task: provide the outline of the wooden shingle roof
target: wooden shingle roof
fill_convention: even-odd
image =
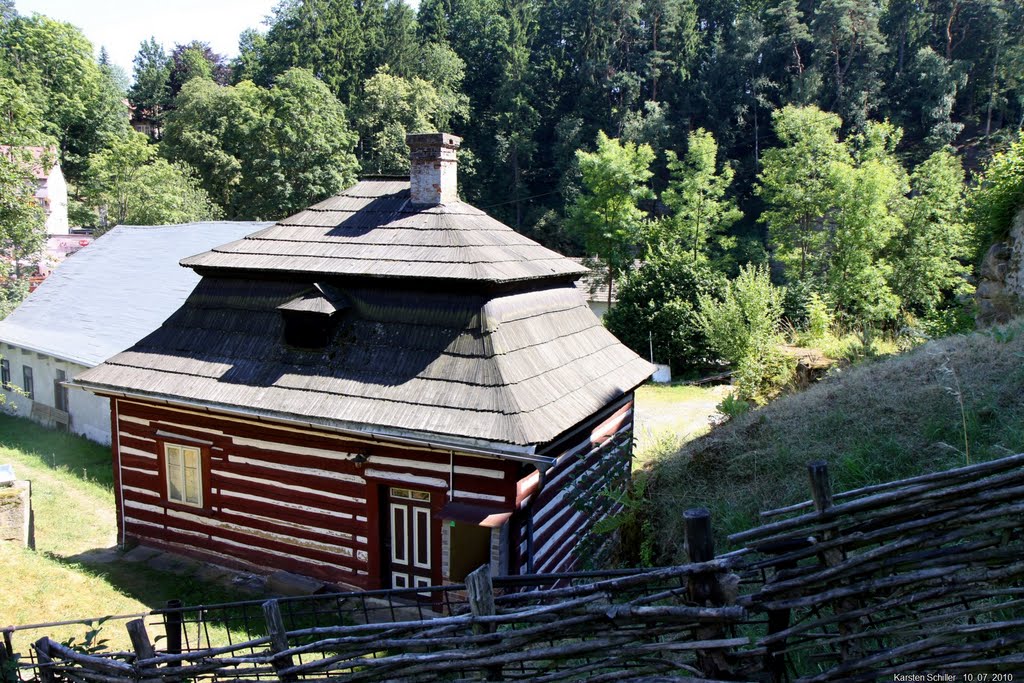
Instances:
[[[345,429],[429,439],[450,444],[528,447],[544,444],[577,425],[646,380],[655,368],[624,346],[602,326],[572,282],[587,270],[462,202],[410,206],[408,180],[373,179],[251,235],[181,261],[205,276],[187,300],[160,328],[123,353],[76,377],[75,383],[100,394],[127,394]]]
[[[564,276],[577,277],[587,273],[583,267],[521,235],[480,210],[462,202],[427,207],[410,204],[409,180],[371,179],[361,181],[341,194],[312,206],[261,231],[182,261],[182,265],[205,270],[239,270],[272,273],[292,273],[389,278],[418,278],[495,283],[519,282]]]
[[[207,276],[184,304],[162,327],[129,350],[78,377],[75,382],[96,392],[126,392],[157,397],[175,397],[217,408],[240,406],[272,418],[302,419],[347,429],[383,429],[523,446],[545,443],[645,380],[654,368],[611,336],[572,285],[497,296],[348,287],[344,292],[351,306],[327,348],[313,351],[293,348],[282,343],[281,305],[309,293],[309,285],[287,281],[247,280]]]

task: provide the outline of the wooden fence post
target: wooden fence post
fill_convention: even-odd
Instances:
[[[471,612],[474,617],[493,616],[496,612],[493,586],[489,565],[485,564],[468,575],[465,580]],[[503,680],[503,670],[501,665],[487,667],[484,680],[495,681]],[[478,635],[495,632],[496,628],[495,624],[482,624],[478,623],[473,626],[474,633]]]
[[[35,642],[34,647],[36,651],[38,678],[40,683],[56,683],[56,677],[52,668],[52,661],[50,653],[50,642],[48,637],[44,637]]]
[[[715,556],[710,514],[707,508],[692,508],[684,511],[684,524],[686,544],[690,562],[699,563],[711,561]],[[688,589],[691,600],[700,606],[721,606],[724,602],[718,576],[714,572],[690,575]],[[728,677],[731,673],[731,669],[722,650],[697,650],[696,655],[698,667],[703,675],[710,678],[719,678]],[[724,627],[720,624],[708,624],[695,629],[695,635],[700,640],[715,640],[724,637]]]
[[[287,633],[277,599],[272,599],[265,602],[262,606],[271,642],[271,651],[276,654],[286,651],[288,647]],[[276,672],[293,666],[293,660],[291,656],[273,659],[272,665]],[[295,680],[295,675],[277,675],[281,683],[289,683]]]
[[[182,613],[179,611],[182,606],[181,600],[173,599],[167,601],[166,605],[168,609],[176,611],[164,612],[164,624],[166,639],[166,652],[169,654],[181,654],[182,648],[183,620]],[[179,662],[168,663],[168,666],[177,667],[182,664]]]
[[[711,527],[710,512],[705,508],[692,508],[684,511],[685,538],[690,561],[696,563],[706,562],[714,559],[714,548]],[[689,589],[691,600],[702,606],[714,598],[717,586],[716,578],[705,575],[692,575],[689,580]]]
[[[136,656],[133,666],[138,680],[145,683],[146,679],[143,675],[142,669],[138,664],[139,661],[150,659],[155,657],[155,650],[150,639],[144,623],[143,619],[137,619],[127,622],[126,626],[132,646],[135,652]]]
[[[11,646],[10,631],[4,629],[3,634],[3,642],[0,642],[0,683],[8,683],[8,681],[17,681],[17,676],[16,661],[13,656],[13,650]]]
[[[815,509],[819,513],[823,513],[833,506],[833,499],[827,461],[818,460],[807,463],[810,488]],[[820,554],[821,561],[828,567],[838,566],[845,561],[845,554],[842,548],[833,548]],[[853,640],[844,640],[839,648],[843,662],[859,657],[859,648]],[[839,632],[843,637],[859,632],[859,622],[855,619],[839,621]],[[844,597],[833,608],[837,615],[857,609],[856,601]],[[827,530],[821,533],[822,542],[833,540],[839,536],[841,532],[834,530]]]

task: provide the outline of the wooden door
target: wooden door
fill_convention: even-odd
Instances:
[[[392,588],[408,588],[434,585],[432,559],[433,547],[432,518],[430,506],[432,495],[428,492],[393,487],[389,489],[388,506],[388,520],[390,528],[390,583]]]

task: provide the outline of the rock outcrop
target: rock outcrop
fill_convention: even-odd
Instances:
[[[1003,323],[1022,312],[1024,301],[1024,208],[1016,214],[1009,236],[1006,240],[992,245],[986,254],[981,265],[980,274],[976,295],[977,307],[977,325],[983,327]]]

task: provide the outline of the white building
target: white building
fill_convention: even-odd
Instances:
[[[16,412],[51,426],[61,426],[100,443],[109,443],[112,436],[108,400],[82,391],[69,391],[61,383],[119,353],[155,330],[177,309],[200,280],[193,270],[179,266],[179,260],[257,231],[271,223],[237,222],[209,222],[178,225],[145,227],[120,226],[107,233],[58,268],[16,310],[0,323],[0,390]]]

